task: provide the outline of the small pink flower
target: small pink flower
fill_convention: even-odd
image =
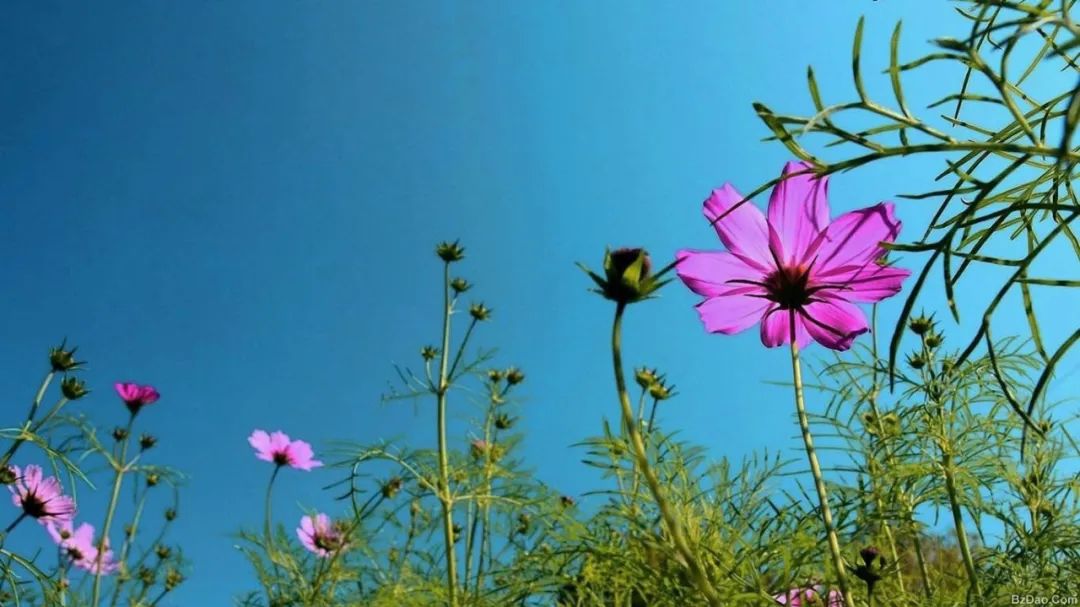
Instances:
[[[265,461],[272,462],[279,466],[288,466],[309,472],[312,468],[323,466],[322,462],[314,459],[312,448],[307,442],[300,440],[291,441],[287,434],[279,431],[270,434],[262,430],[255,430],[248,440],[249,444],[255,449],[257,458]]]
[[[17,480],[8,488],[11,492],[14,505],[21,508],[26,515],[36,519],[42,524],[67,522],[73,518],[76,509],[74,501],[71,497],[64,495],[60,482],[54,477],[44,478],[42,468],[36,465],[29,465],[22,471],[16,466],[10,466]]]
[[[160,395],[155,387],[148,385],[141,385],[130,382],[116,382],[115,387],[118,394],[133,415],[139,412],[142,407],[154,403],[159,399]]]
[[[94,541],[94,526],[83,522],[76,530],[70,521],[58,524],[50,524],[46,526],[47,531],[57,545],[76,567],[95,574],[99,571],[104,575],[111,574],[117,570],[118,566],[113,557],[113,552],[109,549],[107,539],[104,544],[105,550],[99,566],[98,559],[100,554],[97,545]]]
[[[772,598],[779,604],[789,607],[811,607],[815,605],[820,605],[820,601],[819,596],[823,589],[820,587],[797,588],[791,589],[785,593],[776,595]],[[843,598],[840,592],[836,590],[829,590],[827,604],[822,607],[844,607],[844,603]]]
[[[334,525],[326,514],[319,513],[315,517],[303,516],[299,526],[296,531],[302,545],[310,552],[322,558],[326,558],[345,547],[343,532]]]
[[[830,221],[827,194],[827,178],[813,176],[807,163],[789,162],[784,169],[781,182],[773,189],[766,216],[728,184],[714,191],[704,204],[704,211],[727,251],[680,250],[677,254],[677,274],[692,291],[707,298],[696,307],[707,331],[713,333],[736,334],[760,322],[762,343],[770,348],[791,342],[793,324],[794,338],[801,348],[812,339],[830,349],[847,350],[857,336],[869,330],[865,315],[854,303],[878,302],[899,292],[910,271],[883,264],[886,251],[881,244],[894,242],[902,226],[889,202],[847,213]]]

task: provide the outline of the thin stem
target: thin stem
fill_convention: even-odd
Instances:
[[[799,350],[796,337],[795,312],[791,310],[789,317],[792,367],[796,410],[805,448],[819,501],[822,519],[826,532],[829,547],[836,573],[838,585],[847,607],[855,607],[854,600],[848,589],[844,563],[837,535],[834,526],[823,477],[814,447],[808,418],[805,407]]]
[[[449,388],[448,366],[449,362],[451,302],[450,295],[450,263],[446,262],[444,266],[443,288],[444,294],[442,344],[438,383],[436,391],[437,403],[437,424],[439,471],[438,497],[441,507],[444,546],[447,568],[447,590],[449,607],[457,607],[457,573],[453,526],[453,498],[450,491],[448,451],[446,433],[446,418],[447,392]]]
[[[20,523],[27,517],[27,513],[25,511],[20,513],[18,517],[10,524],[5,529],[3,533],[4,534],[4,538],[0,538],[0,540],[6,538],[16,526]],[[0,547],[2,547],[2,542],[0,542]]]
[[[98,550],[92,594],[91,607],[98,607],[101,591],[101,584],[107,540],[115,514],[118,503],[122,481],[128,465],[126,459],[127,451],[131,436],[131,432],[136,415],[132,412],[126,427],[124,436],[120,443],[119,458],[114,461],[115,473],[112,491],[98,546]]]
[[[125,540],[121,548],[119,562],[126,563],[134,541],[134,537],[138,529],[149,491],[145,488],[138,500],[134,517],[131,526],[130,533],[125,533]],[[115,585],[114,590],[110,603],[113,607],[118,603],[124,580],[123,577],[118,577]]]
[[[44,397],[45,393],[56,372],[50,371],[44,378],[38,389],[32,402],[22,431],[2,457],[0,457],[0,468],[5,467],[14,455],[18,449],[26,440],[25,435],[27,431],[31,429],[35,415]]]
[[[705,570],[692,550],[685,536],[682,522],[673,511],[664,494],[661,483],[649,464],[645,446],[636,423],[625,381],[621,353],[621,325],[626,303],[618,302],[614,318],[612,332],[612,354],[616,385],[621,407],[623,424],[634,450],[637,466],[643,475],[656,502],[666,526],[692,580],[712,607],[720,607],[721,602]]]

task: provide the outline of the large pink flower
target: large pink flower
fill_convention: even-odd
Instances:
[[[130,382],[117,382],[114,386],[118,394],[132,414],[138,413],[141,408],[155,402],[159,399],[160,395],[157,389],[149,385],[141,385]]]
[[[843,598],[840,592],[836,590],[829,590],[827,602],[824,606],[819,598],[822,590],[819,586],[815,588],[798,588],[792,589],[782,594],[775,595],[774,598],[778,604],[790,607],[810,607],[814,605],[821,605],[821,607],[844,607],[844,603]]]
[[[312,447],[307,442],[300,440],[290,441],[289,436],[279,431],[270,434],[262,430],[255,430],[248,440],[249,444],[256,450],[256,458],[273,463],[279,466],[287,466],[306,471],[323,465],[321,461],[314,459]]]
[[[55,543],[75,566],[92,573],[101,572],[104,576],[114,572],[119,568],[113,557],[113,552],[109,549],[107,539],[104,544],[105,552],[98,564],[99,551],[97,545],[94,541],[94,526],[83,522],[78,528],[74,528],[70,520],[57,524],[51,523],[45,527]]]
[[[344,547],[344,535],[340,529],[336,527],[326,514],[318,513],[315,517],[303,516],[300,525],[296,531],[299,539],[305,549],[322,558],[328,557]]]
[[[784,167],[783,180],[773,189],[766,216],[728,184],[714,191],[704,204],[704,214],[714,226],[727,251],[680,250],[677,254],[677,274],[692,291],[707,298],[696,307],[708,332],[733,335],[761,322],[761,341],[769,348],[791,342],[792,324],[797,344],[804,347],[812,339],[833,350],[847,350],[857,336],[869,330],[865,316],[855,303],[876,302],[898,293],[910,271],[882,264],[886,252],[881,243],[894,242],[902,227],[890,202],[846,213],[830,221],[827,197],[827,178],[813,176],[807,163],[790,162]]]
[[[71,497],[64,495],[60,482],[54,477],[44,478],[42,468],[36,465],[27,465],[24,471],[15,466],[10,467],[17,480],[9,487],[14,505],[21,508],[26,515],[36,519],[43,524],[71,521],[76,509],[74,501]]]

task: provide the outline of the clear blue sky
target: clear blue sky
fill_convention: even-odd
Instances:
[[[440,271],[431,249],[438,240],[462,238],[469,258],[459,269],[496,313],[477,343],[500,346],[500,361],[525,369],[525,456],[541,478],[569,495],[597,486],[570,444],[598,431],[601,418],[616,415],[606,342],[612,308],[590,294],[575,261],[598,265],[605,245],[645,245],[663,265],[679,247],[719,247],[699,211],[708,190],[729,179],[745,191],[776,175],[788,156],[779,145],[759,142],[766,133],[749,104],[756,99],[788,112],[806,112],[805,65],[814,63],[828,100],[848,100],[850,39],[859,14],[868,16],[865,58],[873,90],[889,95],[883,76],[888,37],[897,18],[905,21],[904,55],[911,58],[955,19],[950,3],[786,1],[763,3],[487,2],[213,2],[7,3],[0,11],[0,275],[6,294],[0,306],[0,382],[5,426],[21,415],[39,380],[47,348],[67,336],[92,363],[85,376],[96,392],[79,405],[107,428],[123,419],[110,382],[127,378],[160,386],[163,396],[140,421],[162,439],[153,457],[190,473],[177,530],[196,569],[166,605],[221,605],[249,584],[248,569],[229,537],[240,525],[257,525],[268,466],[254,459],[245,438],[253,428],[281,429],[321,447],[330,439],[370,441],[402,435],[420,446],[433,440],[430,405],[381,405],[394,362],[415,363],[419,346],[437,341]],[[762,348],[755,331],[729,338],[705,335],[691,306],[697,298],[675,284],[659,300],[631,309],[626,340],[628,364],[653,364],[668,372],[682,394],[662,411],[666,425],[720,454],[738,458],[756,448],[796,448],[789,392],[762,382],[787,378],[786,354]],[[914,159],[832,179],[832,207],[838,212],[925,188],[939,161]],[[339,478],[337,470],[281,477],[276,512],[291,524],[306,506],[332,507],[319,487]],[[957,76],[943,69],[912,81],[909,100],[918,108],[934,98],[933,78]],[[901,202],[899,213],[911,227],[925,225],[924,203]],[[1052,313],[1076,302],[1046,300]],[[465,418],[473,409],[460,402],[454,416]]]

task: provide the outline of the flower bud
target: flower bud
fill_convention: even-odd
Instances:
[[[531,518],[529,514],[525,513],[520,513],[517,518],[517,524],[515,532],[520,535],[524,535],[529,532],[531,525]]]
[[[436,253],[444,262],[449,263],[460,261],[464,258],[464,248],[460,246],[459,241],[455,240],[454,242],[443,242],[436,246]]]
[[[398,492],[403,488],[404,482],[400,477],[392,477],[382,485],[381,492],[384,498],[391,499],[395,497]]]
[[[160,478],[158,474],[154,473],[150,473],[146,475],[146,483],[147,487],[153,487],[160,483]]]
[[[455,295],[459,295],[469,290],[472,286],[465,278],[457,277],[450,281],[450,288],[454,291]]]
[[[127,524],[123,526],[123,530],[125,537],[131,538],[135,532],[135,527],[131,524]]]
[[[166,573],[166,577],[164,585],[166,592],[173,590],[184,581],[183,575],[177,570],[170,568]]]
[[[475,303],[470,306],[469,314],[475,321],[480,322],[488,320],[493,312],[482,303]]]
[[[932,330],[934,323],[933,318],[922,315],[910,319],[909,324],[909,328],[914,334],[922,336]]]
[[[642,367],[635,370],[635,380],[639,387],[644,390],[648,390],[657,380],[657,372],[655,369],[651,370],[645,367]]]
[[[926,346],[930,349],[935,349],[939,347],[943,344],[943,336],[939,333],[935,331],[931,331],[926,334],[924,339]]]
[[[506,378],[509,385],[516,385],[522,383],[525,378],[525,374],[520,370],[515,367],[509,367],[506,371]]]
[[[159,544],[154,551],[159,559],[164,560],[168,558],[171,554],[171,549],[167,546],[163,544]]]
[[[606,251],[604,259],[604,276],[602,277],[591,271],[583,265],[579,265],[593,280],[599,288],[595,291],[608,299],[621,304],[634,303],[648,298],[668,281],[658,281],[659,277],[651,275],[651,263],[647,252],[640,248],[623,248],[613,251]]]
[[[874,546],[869,546],[862,549],[859,554],[863,561],[867,566],[871,566],[876,558],[877,559],[880,554],[879,549]]]
[[[178,514],[176,510],[171,508],[165,510],[164,514],[164,518],[169,522],[173,521],[177,518]]]
[[[128,438],[129,434],[128,430],[124,428],[118,427],[113,430],[112,435],[117,442],[122,441]]]
[[[421,350],[421,354],[422,358],[426,361],[430,361],[437,357],[439,353],[439,349],[433,346],[424,346]]]
[[[149,449],[156,445],[157,439],[153,436],[149,434],[142,434],[139,439],[140,449],[144,451]]]
[[[78,347],[74,347],[70,350],[65,350],[66,340],[58,346],[50,349],[49,358],[52,371],[56,373],[68,372],[79,369],[81,365],[85,364],[84,361],[75,361],[75,353]]]
[[[470,445],[470,453],[474,460],[478,460],[486,456],[490,449],[489,444],[484,440],[473,440]]]
[[[926,360],[924,356],[920,353],[912,353],[907,358],[907,363],[912,369],[919,370],[923,369],[926,365]]]
[[[456,543],[461,539],[460,537],[463,529],[458,523],[453,523],[452,530],[453,542]]]
[[[490,369],[488,372],[488,380],[493,384],[498,384],[504,379],[505,375],[503,371],[496,369]]]
[[[560,504],[565,508],[570,508],[576,505],[576,500],[570,496],[564,495],[560,497]]]
[[[83,397],[90,392],[86,387],[84,382],[74,377],[68,376],[61,381],[61,392],[64,398],[73,401]]]
[[[512,417],[505,413],[498,413],[494,419],[494,424],[497,429],[502,430],[510,430],[516,422],[516,418]]]
[[[651,397],[658,401],[662,401],[671,398],[674,394],[674,386],[669,387],[665,385],[660,381],[655,382],[648,390]]]
[[[154,571],[146,567],[141,567],[139,570],[138,575],[140,582],[146,586],[152,586],[155,582],[155,575]]]
[[[10,485],[15,483],[18,479],[15,470],[9,466],[0,467],[0,485]]]

